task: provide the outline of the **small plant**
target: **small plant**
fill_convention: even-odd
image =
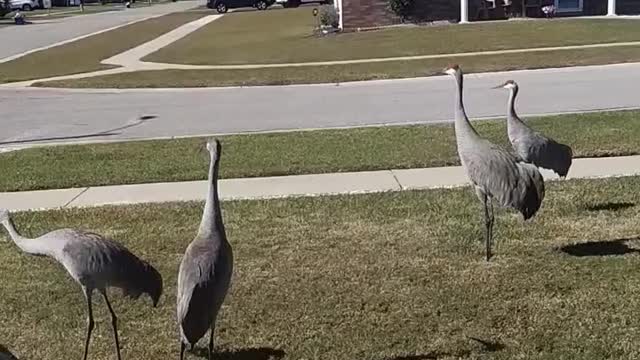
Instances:
[[[389,0],[389,5],[393,13],[400,17],[403,22],[410,19],[413,11],[414,5],[414,0]]]
[[[339,17],[337,12],[333,5],[325,5],[321,7],[319,12],[320,24],[327,27],[338,28],[339,26]]]

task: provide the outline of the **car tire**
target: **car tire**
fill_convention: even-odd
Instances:
[[[22,7],[22,11],[32,11],[32,9],[31,5],[27,4],[24,4]]]
[[[220,2],[216,7],[216,11],[219,13],[223,14],[227,12],[228,10],[227,5],[222,2]]]
[[[259,10],[266,10],[268,7],[267,1],[261,0],[257,2],[256,1],[255,7]]]

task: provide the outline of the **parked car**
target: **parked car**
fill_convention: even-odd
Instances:
[[[17,10],[19,9],[25,11],[30,11],[32,10],[40,7],[39,1],[37,0],[10,0],[10,5],[12,10]]]
[[[246,7],[253,7],[259,10],[265,10],[269,7],[275,3],[275,0],[207,0],[207,7],[212,9],[216,9],[218,13],[226,13],[228,9],[232,9]]]

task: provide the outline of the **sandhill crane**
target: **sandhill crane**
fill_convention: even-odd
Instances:
[[[511,90],[508,100],[507,119],[507,127],[508,137],[517,155],[524,161],[536,165],[537,167],[552,170],[562,178],[566,177],[572,162],[573,153],[571,147],[558,143],[552,139],[544,136],[531,128],[518,117],[515,110],[515,100],[517,96],[519,88],[517,83],[512,80],[508,80],[503,84],[495,88],[503,88]]]
[[[455,133],[458,153],[462,166],[475,189],[476,194],[484,206],[484,212],[486,231],[485,243],[486,247],[486,260],[491,259],[491,247],[494,219],[492,199],[496,200],[501,206],[514,208],[520,212],[525,220],[532,218],[540,208],[544,195],[544,181],[537,168],[533,165],[521,162],[513,155],[502,149],[498,146],[481,137],[471,125],[465,113],[463,102],[463,73],[458,65],[453,65],[446,68],[444,72],[454,77],[457,85],[455,108]]]
[[[151,298],[155,308],[163,291],[162,278],[156,269],[146,262],[138,258],[118,242],[98,234],[72,229],[61,229],[50,232],[35,239],[29,239],[22,236],[18,233],[8,211],[0,208],[0,222],[7,230],[14,243],[25,253],[38,256],[44,256],[52,258],[62,265],[73,279],[81,286],[87,302],[88,312],[88,325],[83,360],[87,359],[89,343],[94,326],[92,307],[92,297],[94,290],[98,290],[104,298],[111,315],[113,331],[116,348],[117,360],[121,359],[117,327],[117,318],[107,296],[107,287],[114,287],[122,289],[124,295],[136,299],[146,292]]]
[[[221,143],[216,139],[212,139],[207,142],[207,147],[211,158],[208,178],[209,182],[207,197],[199,229],[195,238],[188,246],[181,263],[179,271],[177,290],[177,317],[180,330],[180,359],[183,359],[186,345],[190,345],[191,349],[210,329],[209,350],[209,360],[213,357],[213,340],[217,315],[225,298],[230,285],[233,268],[233,258],[232,249],[227,240],[218,195],[218,172],[221,153]]]

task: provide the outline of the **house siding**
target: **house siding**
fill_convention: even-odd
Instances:
[[[343,20],[345,29],[351,29],[363,27],[371,27],[388,25],[399,23],[400,19],[391,12],[388,5],[388,0],[343,0]],[[422,21],[452,20],[459,21],[460,0],[416,0],[414,12],[417,20]],[[582,15],[606,15],[608,0],[583,0],[583,10]],[[634,14],[640,14],[640,0],[617,0],[617,13],[621,15]],[[479,0],[469,0],[469,15],[472,20],[476,18]],[[520,14],[520,0],[513,0],[511,11]],[[548,0],[547,3],[553,3],[553,0]]]
[[[617,1],[616,5],[618,14],[625,15],[631,15],[640,14],[640,1],[638,0],[617,0]],[[606,3],[605,6],[606,8]]]

